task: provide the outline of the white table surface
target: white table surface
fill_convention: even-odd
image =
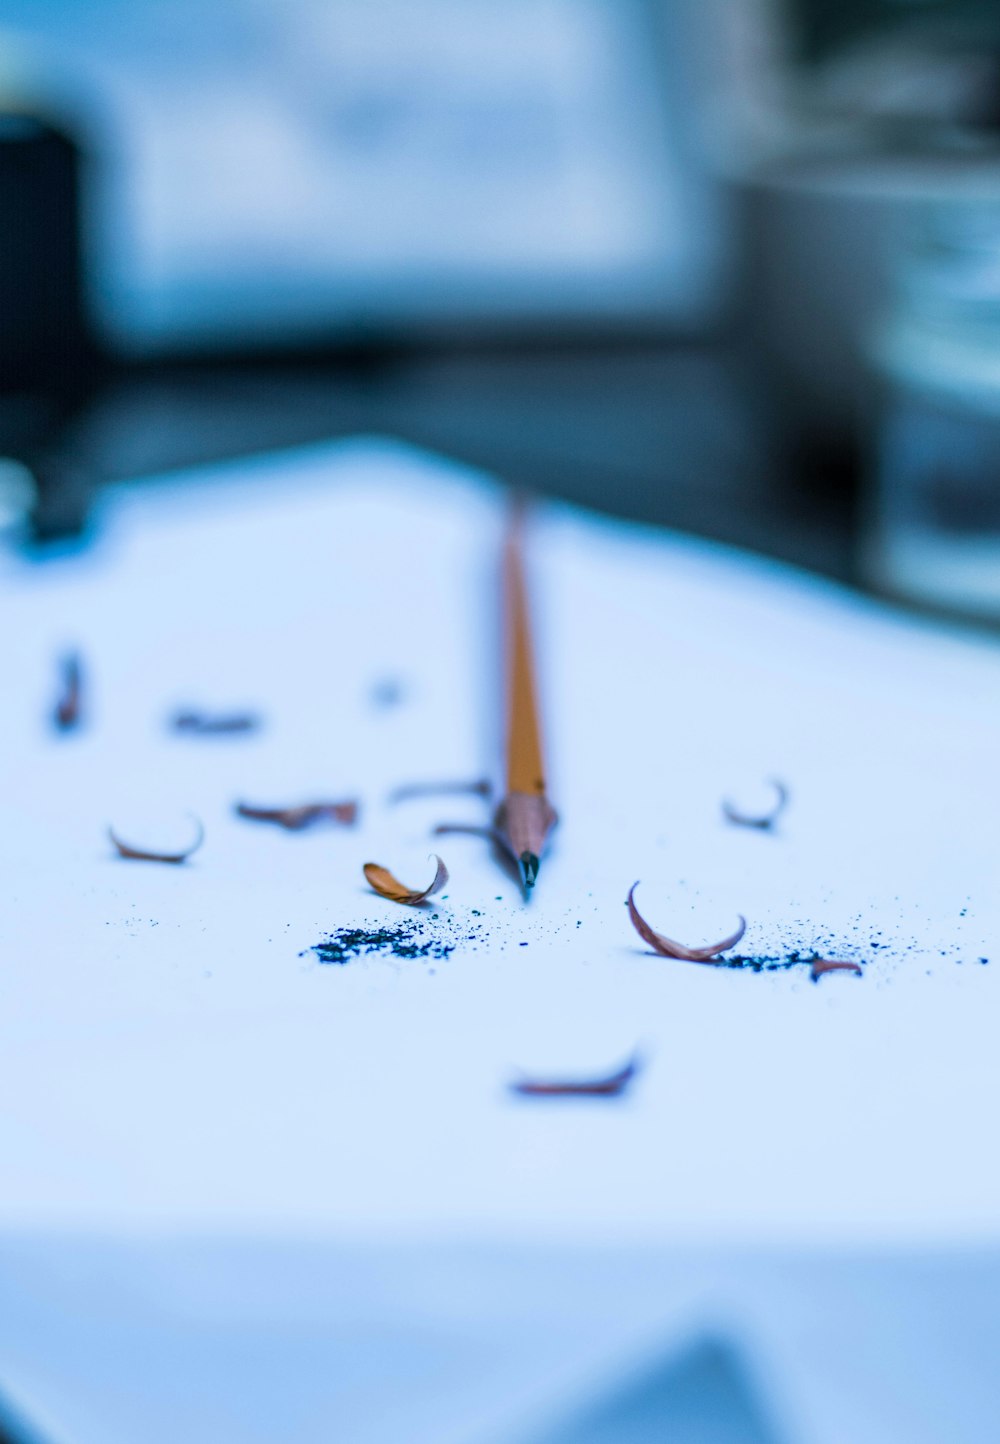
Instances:
[[[996,742],[1000,663],[995,647],[885,610],[770,562],[552,506],[538,511],[530,543],[553,797],[564,819],[529,903],[476,838],[429,839],[441,817],[483,820],[473,797],[385,804],[396,782],[497,772],[495,572],[503,499],[489,480],[387,442],[360,440],[109,493],[92,549],[46,565],[0,560],[0,870],[0,1159],[0,1391],[56,1441],[263,1439],[293,1415],[290,1439],[526,1440],[707,1336],[729,1340],[768,1421],[767,1440],[964,1440],[963,1418],[1000,1421],[1000,1391],[974,1363],[996,1331],[1000,1177],[992,1142],[999,1092]],[[436,845],[453,873],[435,923],[456,950],[438,962],[372,958],[324,967],[306,950],[340,926],[400,919],[401,910],[366,891],[360,865],[370,857],[419,882]],[[721,936],[745,912],[748,953],[812,950],[865,963],[863,979],[713,969],[654,958],[630,930],[623,899],[639,877],[637,900],[655,926],[691,942]],[[595,1072],[617,1064],[638,1043],[648,1063],[629,1096],[613,1103],[526,1103],[505,1090],[513,1070]],[[232,802],[305,801],[315,796],[361,796],[361,826],[294,836],[236,819]],[[79,736],[46,728],[58,650],[76,642],[87,660],[93,715]],[[205,847],[182,869],[120,861],[103,838],[108,821],[139,841],[183,839],[192,810],[206,825]],[[259,708],[267,725],[255,736],[198,740],[169,735],[166,715],[184,705]],[[725,825],[719,799],[766,800],[766,777],[785,779],[793,801],[773,836]],[[387,676],[404,684],[399,706],[375,707],[371,687]]]

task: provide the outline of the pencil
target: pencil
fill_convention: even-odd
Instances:
[[[517,863],[524,888],[534,887],[548,836],[558,817],[548,801],[523,556],[524,505],[514,502],[503,547],[502,578],[503,634],[503,662],[506,697],[506,792],[494,818],[494,830]]]

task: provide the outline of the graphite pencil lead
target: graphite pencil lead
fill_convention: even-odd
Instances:
[[[528,889],[533,888],[537,879],[540,865],[540,860],[537,855],[527,851],[522,853],[518,859],[518,864],[523,886]]]

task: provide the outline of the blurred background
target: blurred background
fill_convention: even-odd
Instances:
[[[86,539],[88,511],[99,487],[178,466],[366,431],[402,437],[488,469],[525,488],[749,547],[907,602],[993,623],[1000,614],[1000,8],[990,0],[216,0],[0,0],[0,526],[11,543],[40,550]]]

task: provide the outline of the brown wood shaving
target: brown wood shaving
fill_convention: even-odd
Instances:
[[[813,982],[817,982],[820,977],[830,972],[850,972],[858,976],[863,976],[863,971],[860,965],[854,962],[835,960],[817,959],[812,964],[810,976]]]
[[[542,1079],[525,1077],[511,1081],[509,1085],[511,1091],[519,1095],[529,1097],[617,1097],[622,1095],[640,1069],[640,1059],[634,1055],[626,1065],[613,1074],[593,1079],[565,1080]]]
[[[74,652],[66,655],[60,661],[61,689],[53,713],[53,723],[59,731],[68,731],[76,729],[81,724],[82,708],[82,664],[78,653]]]
[[[359,804],[355,799],[346,801],[305,804],[280,808],[255,807],[244,803],[237,804],[235,810],[240,817],[250,820],[275,823],[290,831],[301,831],[321,821],[330,821],[346,826],[355,825],[358,816]]]
[[[389,795],[388,802],[394,804],[410,799],[443,794],[473,794],[489,799],[492,794],[492,785],[488,778],[469,781],[446,781],[405,784],[394,789]]]
[[[204,829],[199,819],[194,818],[197,834],[194,840],[186,849],[176,852],[160,852],[137,848],[123,841],[111,826],[108,830],[108,835],[119,856],[125,859],[149,861],[176,865],[185,863],[198,849],[204,840]]]
[[[723,813],[728,821],[735,825],[762,830],[772,830],[789,801],[789,791],[781,781],[771,779],[770,784],[775,793],[775,802],[770,812],[762,814],[746,814],[740,811],[725,799],[722,804]]]
[[[449,883],[449,873],[442,859],[438,855],[434,855],[437,865],[435,875],[429,886],[420,891],[408,889],[387,869],[375,863],[366,863],[363,870],[368,883],[377,894],[389,900],[411,906],[419,906]]]
[[[634,902],[634,892],[639,882],[630,889],[627,901],[630,919],[635,929],[647,944],[659,955],[681,960],[703,963],[711,963],[719,961],[718,955],[735,946],[745,934],[746,920],[740,915],[738,928],[728,937],[713,945],[691,948],[677,942],[654,930],[639,913]]]
[[[192,711],[175,713],[171,723],[172,727],[175,732],[198,736],[210,736],[249,732],[257,729],[260,725],[260,717],[253,713],[209,714]]]

